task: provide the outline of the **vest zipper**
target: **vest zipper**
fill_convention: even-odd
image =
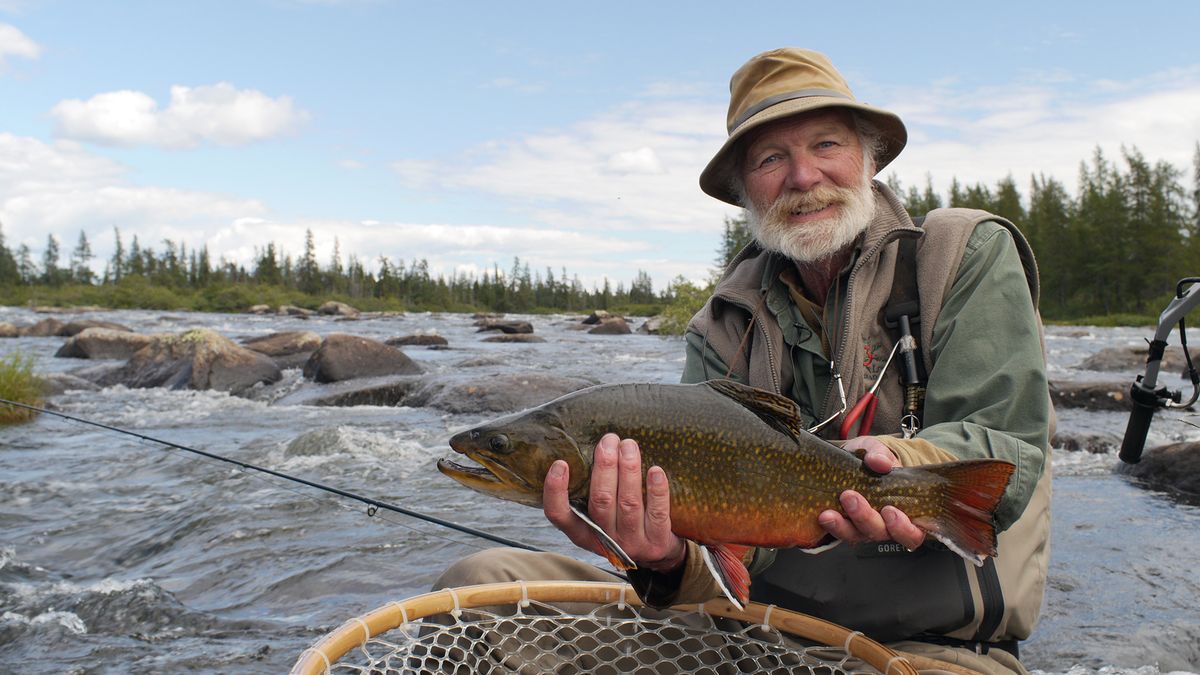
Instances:
[[[851,325],[851,312],[853,293],[855,289],[854,282],[855,278],[864,265],[876,255],[881,248],[902,236],[909,229],[893,229],[886,233],[864,254],[854,264],[847,281],[845,298],[842,304],[842,330],[837,334],[838,342],[832,362],[837,373],[842,373],[845,368],[843,361],[845,354],[845,348]],[[819,419],[823,419],[832,414],[834,393],[832,385],[827,392]],[[854,398],[854,392],[847,391],[848,398]]]

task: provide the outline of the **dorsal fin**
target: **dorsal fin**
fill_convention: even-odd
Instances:
[[[804,425],[795,402],[784,396],[726,379],[713,379],[703,383],[715,391],[732,399],[753,412],[767,423],[781,432],[799,440],[804,432]]]

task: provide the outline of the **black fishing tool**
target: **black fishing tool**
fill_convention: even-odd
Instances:
[[[1132,408],[1119,455],[1125,463],[1134,464],[1140,461],[1147,434],[1154,412],[1160,408],[1187,408],[1194,404],[1200,396],[1200,376],[1193,364],[1187,347],[1184,320],[1184,316],[1200,302],[1200,277],[1189,277],[1178,281],[1176,288],[1176,296],[1162,313],[1153,340],[1149,342],[1149,349],[1144,374],[1138,375],[1130,390]],[[1193,391],[1191,397],[1185,402],[1181,402],[1182,394],[1180,390],[1170,391],[1165,386],[1156,388],[1158,374],[1171,330],[1176,321],[1179,327],[1180,341],[1187,365],[1187,375],[1191,380]]]

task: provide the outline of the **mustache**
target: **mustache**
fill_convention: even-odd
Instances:
[[[767,210],[766,217],[782,220],[794,213],[805,213],[817,211],[830,206],[849,203],[853,196],[853,189],[834,186],[819,186],[810,190],[802,192],[786,192],[778,197]]]

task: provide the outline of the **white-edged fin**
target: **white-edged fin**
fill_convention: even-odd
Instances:
[[[930,531],[926,533],[935,538],[951,550],[962,557],[967,561],[973,564],[977,567],[982,567],[985,561],[986,557],[980,554],[973,554],[966,551],[948,537],[946,537],[935,531]]]
[[[593,532],[602,546],[613,555],[606,557],[618,567],[617,560],[626,566],[621,569],[634,569],[638,566],[606,532],[590,519],[588,515],[572,504],[571,511],[585,522]]]
[[[739,611],[744,610],[744,606],[736,597],[731,588],[731,583],[721,568],[714,559],[713,553],[708,546],[701,545],[699,548],[701,553],[702,558],[708,570],[725,596]]]
[[[829,550],[837,546],[842,543],[842,540],[836,538],[829,542],[812,548],[804,548],[798,549],[807,554],[818,554]]]

